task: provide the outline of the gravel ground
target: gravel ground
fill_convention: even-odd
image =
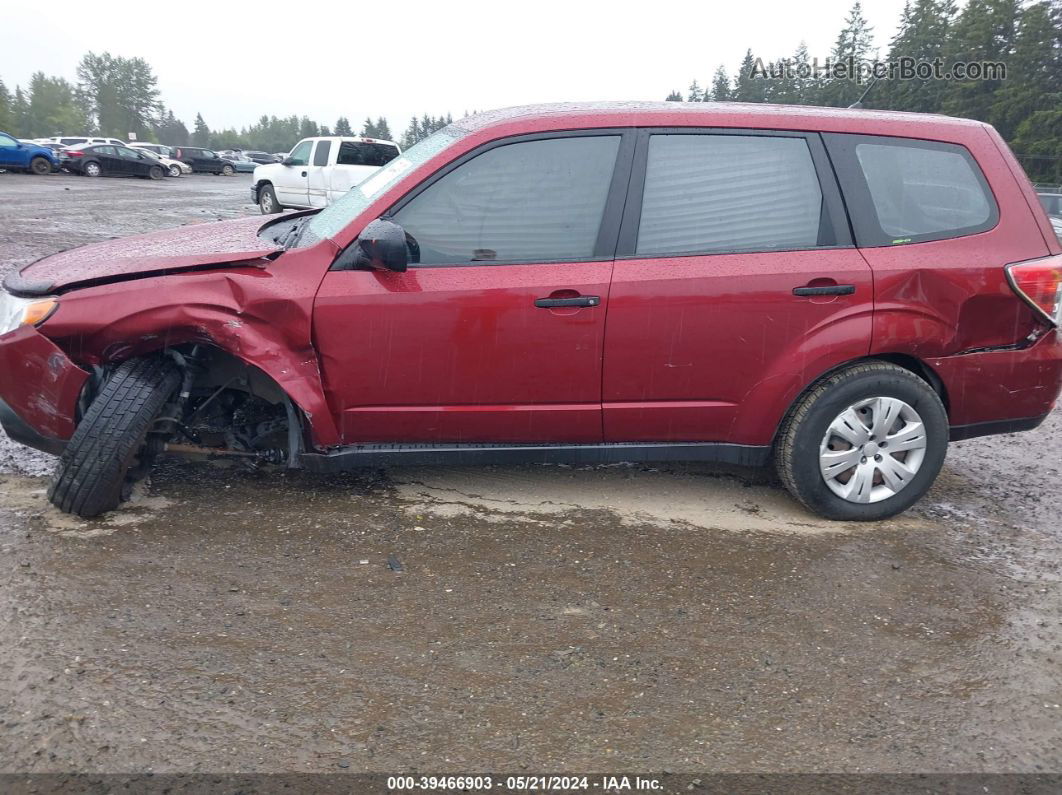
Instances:
[[[449,771],[506,770],[1062,772],[1062,455],[1062,413],[1035,432],[956,443],[935,489],[913,512],[889,522],[861,526],[823,522],[799,509],[766,473],[699,466],[522,467],[397,469],[327,479],[164,461],[148,486],[119,512],[89,523],[54,512],[43,495],[52,461],[0,438],[0,670],[0,772]],[[249,214],[248,177],[193,176],[159,183],[0,174],[0,273],[71,245],[157,228]]]

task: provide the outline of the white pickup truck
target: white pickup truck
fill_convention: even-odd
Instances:
[[[308,138],[299,142],[281,163],[259,165],[253,172],[252,198],[263,214],[275,213],[290,208],[312,208],[325,207],[343,195],[352,187],[398,156],[401,150],[394,142],[362,137],[329,136]]]

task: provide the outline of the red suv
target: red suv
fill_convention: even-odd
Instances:
[[[464,118],[404,153],[325,210],[186,227],[72,250],[40,260],[8,278],[0,316],[0,415],[10,437],[61,456],[49,497],[60,509],[88,517],[114,507],[162,450],[250,456],[316,471],[408,463],[707,460],[776,467],[793,496],[822,516],[847,520],[880,519],[906,509],[930,488],[951,440],[1035,428],[1051,410],[1062,386],[1062,250],[1022,170],[994,129],[981,123],[935,116],[775,106],[665,103],[552,106],[514,109]]]

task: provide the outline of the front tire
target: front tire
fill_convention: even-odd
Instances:
[[[175,165],[169,166],[169,176],[173,178],[177,178],[182,176],[182,172],[179,166]]]
[[[62,455],[48,493],[49,500],[62,511],[90,518],[117,507],[131,486],[130,473],[146,474],[155,448],[147,439],[152,426],[181,383],[181,372],[171,360],[158,356],[131,360],[119,365],[89,407]]]
[[[45,175],[50,174],[52,167],[50,162],[45,157],[34,157],[30,164],[30,172],[36,175]]]
[[[277,200],[274,189],[272,185],[266,184],[259,189],[259,206],[262,214],[275,214],[282,210]]]
[[[788,491],[809,509],[825,518],[848,521],[871,521],[889,518],[911,507],[930,489],[945,459],[949,434],[948,417],[939,396],[925,380],[897,365],[877,360],[844,368],[821,381],[798,401],[784,422],[775,447],[776,470]]]

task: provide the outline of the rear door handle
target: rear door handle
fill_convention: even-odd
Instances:
[[[589,307],[594,307],[600,304],[600,296],[578,296],[576,297],[554,298],[540,298],[535,300],[535,306],[539,308]]]
[[[824,296],[847,295],[855,294],[855,285],[830,285],[828,286],[806,287],[798,287],[793,289],[793,295],[798,296]]]

